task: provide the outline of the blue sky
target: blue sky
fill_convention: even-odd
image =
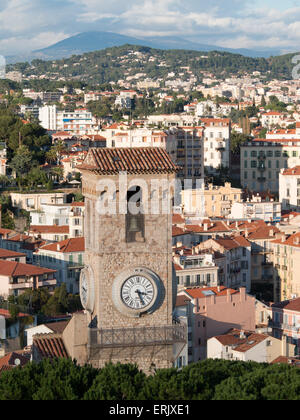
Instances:
[[[217,45],[225,47],[258,49],[275,48],[284,51],[300,51],[300,0],[186,0],[49,0],[0,0],[0,54],[11,55],[23,53],[48,46],[70,36],[83,31],[96,30],[110,31],[138,37],[149,36],[178,36],[204,43]]]

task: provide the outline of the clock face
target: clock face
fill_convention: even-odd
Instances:
[[[160,278],[150,269],[143,267],[137,267],[130,269],[128,269],[118,274],[118,276],[114,279],[112,287],[112,300],[117,310],[126,316],[133,317],[139,317],[143,315],[150,315],[157,310],[162,301],[163,295],[163,287]]]
[[[86,267],[81,271],[80,280],[80,295],[81,301],[83,308],[90,312],[92,312],[94,308],[95,301],[94,288],[94,278],[93,273],[90,267]]]
[[[88,298],[88,282],[87,278],[86,273],[83,272],[81,278],[80,294],[83,307],[85,307],[87,306]]]
[[[138,309],[142,309],[150,305],[154,298],[154,287],[151,281],[147,278],[138,274],[127,279],[124,283],[121,290],[121,297],[124,304],[130,308],[138,310]]]

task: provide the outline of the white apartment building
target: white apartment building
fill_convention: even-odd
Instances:
[[[207,340],[207,357],[211,359],[236,360],[245,362],[252,361],[259,363],[270,363],[279,357],[293,354],[293,348],[287,348],[282,341],[267,334],[259,334],[252,331],[247,331],[232,329],[226,334],[212,337]]]
[[[176,247],[173,252],[173,260],[176,273],[177,284],[179,290],[189,287],[197,286],[204,287],[215,287],[220,284],[218,274],[219,268],[214,259],[225,257],[211,250],[204,250],[198,254],[193,252],[191,254],[189,249],[182,249],[176,250]]]
[[[196,124],[198,124],[199,118],[195,116],[186,114],[163,114],[159,115],[152,115],[148,116],[147,120],[148,124],[151,124],[160,125],[167,128],[169,127],[184,126],[193,126]]]
[[[115,102],[115,106],[118,107],[127,109],[131,109],[132,107],[132,100],[130,96],[125,96],[120,94],[120,95],[117,96]]]
[[[43,205],[50,204],[62,204],[66,203],[67,194],[63,193],[56,192],[52,193],[18,193],[13,192],[10,194],[12,202],[12,206],[17,208],[21,210],[22,209],[28,211],[36,210],[41,211]]]
[[[298,211],[300,208],[300,166],[296,166],[289,169],[282,169],[279,175],[279,200],[282,204],[283,210],[294,210]]]
[[[226,168],[230,168],[230,148],[231,126],[231,119],[226,119],[202,118],[201,122],[204,126],[205,129],[204,134],[204,148],[203,152],[204,156],[204,166],[205,170],[208,175],[215,175],[221,167]]]
[[[69,238],[83,237],[84,233],[84,212],[85,208],[84,203],[74,202],[74,203],[58,205],[53,204],[43,205],[40,211],[30,211],[30,221],[32,226],[69,226]]]
[[[229,218],[234,219],[260,219],[266,222],[281,222],[281,202],[269,201],[263,201],[260,196],[254,196],[251,202],[248,198],[246,202],[236,202],[232,204],[231,211]]]
[[[84,94],[84,103],[86,104],[91,101],[98,101],[100,100],[102,96],[100,92],[89,92]]]
[[[56,105],[50,106],[49,105],[39,108],[39,119],[41,126],[47,130],[56,131],[57,129],[57,109]]]
[[[195,114],[199,117],[205,117],[215,115],[217,112],[217,106],[213,101],[209,100],[205,101],[202,101],[197,104]]]
[[[269,128],[276,125],[281,125],[281,124],[285,117],[285,115],[279,112],[271,111],[261,115],[261,122],[263,127]]]
[[[93,132],[93,126],[97,123],[93,117],[92,113],[85,109],[78,109],[73,112],[61,111],[57,112],[57,130],[69,132],[72,135],[83,135],[88,134]]]
[[[266,139],[287,139],[285,140],[292,139],[299,139],[300,137],[300,123],[296,123],[296,128],[294,129],[283,129],[285,128],[271,130],[266,133]]]
[[[43,107],[39,108],[38,118],[39,118],[41,126],[48,130],[55,131],[67,132],[71,135],[83,135],[90,134],[94,133],[95,128],[97,131],[96,121],[93,117],[91,112],[85,109],[78,109],[73,112],[63,111],[58,111],[56,105],[48,105]]]

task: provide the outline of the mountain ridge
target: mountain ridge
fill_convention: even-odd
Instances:
[[[221,47],[216,45],[203,44],[198,42],[192,41],[179,37],[149,37],[137,38],[112,32],[96,31],[89,31],[76,34],[56,43],[44,48],[33,51],[26,56],[20,57],[21,61],[32,61],[33,59],[54,60],[71,57],[73,55],[79,55],[90,52],[97,51],[112,47],[118,47],[127,44],[167,50],[177,49],[191,50],[204,52],[215,51],[223,51],[235,54],[239,54],[254,58],[259,57],[268,58],[275,55],[281,55],[281,51],[277,49],[260,50],[256,51],[243,48],[238,49]],[[13,63],[20,62],[17,56],[11,56],[7,58],[8,63]]]

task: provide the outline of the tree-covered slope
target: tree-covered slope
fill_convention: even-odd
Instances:
[[[213,73],[217,77],[225,77],[236,75],[250,74],[255,71],[259,71],[268,78],[292,79],[292,70],[295,64],[291,62],[295,53],[277,57],[272,57],[268,59],[247,57],[243,55],[217,51],[203,52],[188,50],[163,50],[139,46],[125,45],[121,47],[108,48],[104,50],[87,53],[80,55],[74,55],[70,58],[52,61],[34,60],[30,63],[20,63],[8,66],[8,70],[20,70],[25,77],[35,76],[57,80],[62,78],[98,83],[116,82],[121,79],[142,73],[144,78],[160,79],[165,80],[170,73],[175,73],[174,77],[188,78],[189,74],[185,72],[187,66],[198,81],[202,80],[204,71]]]

